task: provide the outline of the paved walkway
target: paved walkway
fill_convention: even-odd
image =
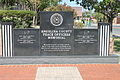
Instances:
[[[60,64],[54,64],[56,65],[52,64],[49,64],[45,65],[0,65],[0,80],[120,80],[120,65],[118,64],[68,64],[64,65]]]
[[[79,71],[77,67],[39,67],[37,71],[36,78],[35,80],[83,80],[81,74],[80,75]]]

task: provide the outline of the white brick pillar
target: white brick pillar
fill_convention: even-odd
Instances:
[[[99,49],[99,55],[102,56],[108,56],[109,55],[109,51],[110,37],[110,24],[108,23],[100,23],[98,24],[99,32],[99,41],[100,39],[99,43],[99,47],[100,51]]]
[[[11,22],[2,22],[0,23],[1,25],[0,24],[1,28],[2,44],[2,56],[5,57],[12,57],[13,53],[12,55],[12,31],[13,23]]]

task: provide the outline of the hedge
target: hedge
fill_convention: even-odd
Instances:
[[[31,26],[29,25],[31,25],[33,20],[33,16],[37,15],[36,14],[36,12],[32,11],[18,10],[0,10],[0,21],[7,22],[14,22],[15,26],[15,28],[27,28]]]
[[[115,39],[114,42],[114,51],[120,51],[120,37],[119,39]]]
[[[80,22],[74,22],[74,27],[77,28],[83,28],[84,26],[84,24]]]

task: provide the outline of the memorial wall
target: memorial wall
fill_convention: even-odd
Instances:
[[[13,29],[13,50],[14,56],[66,56],[83,55],[98,55],[98,51],[99,51],[98,47],[99,43],[98,37],[98,29],[73,29],[73,14],[72,12],[68,12],[62,11],[64,12],[40,12],[40,29]]]

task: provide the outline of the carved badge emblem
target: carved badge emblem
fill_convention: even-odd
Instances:
[[[54,26],[60,26],[63,22],[63,18],[61,14],[57,13],[56,13],[52,15],[50,19],[51,24]]]

